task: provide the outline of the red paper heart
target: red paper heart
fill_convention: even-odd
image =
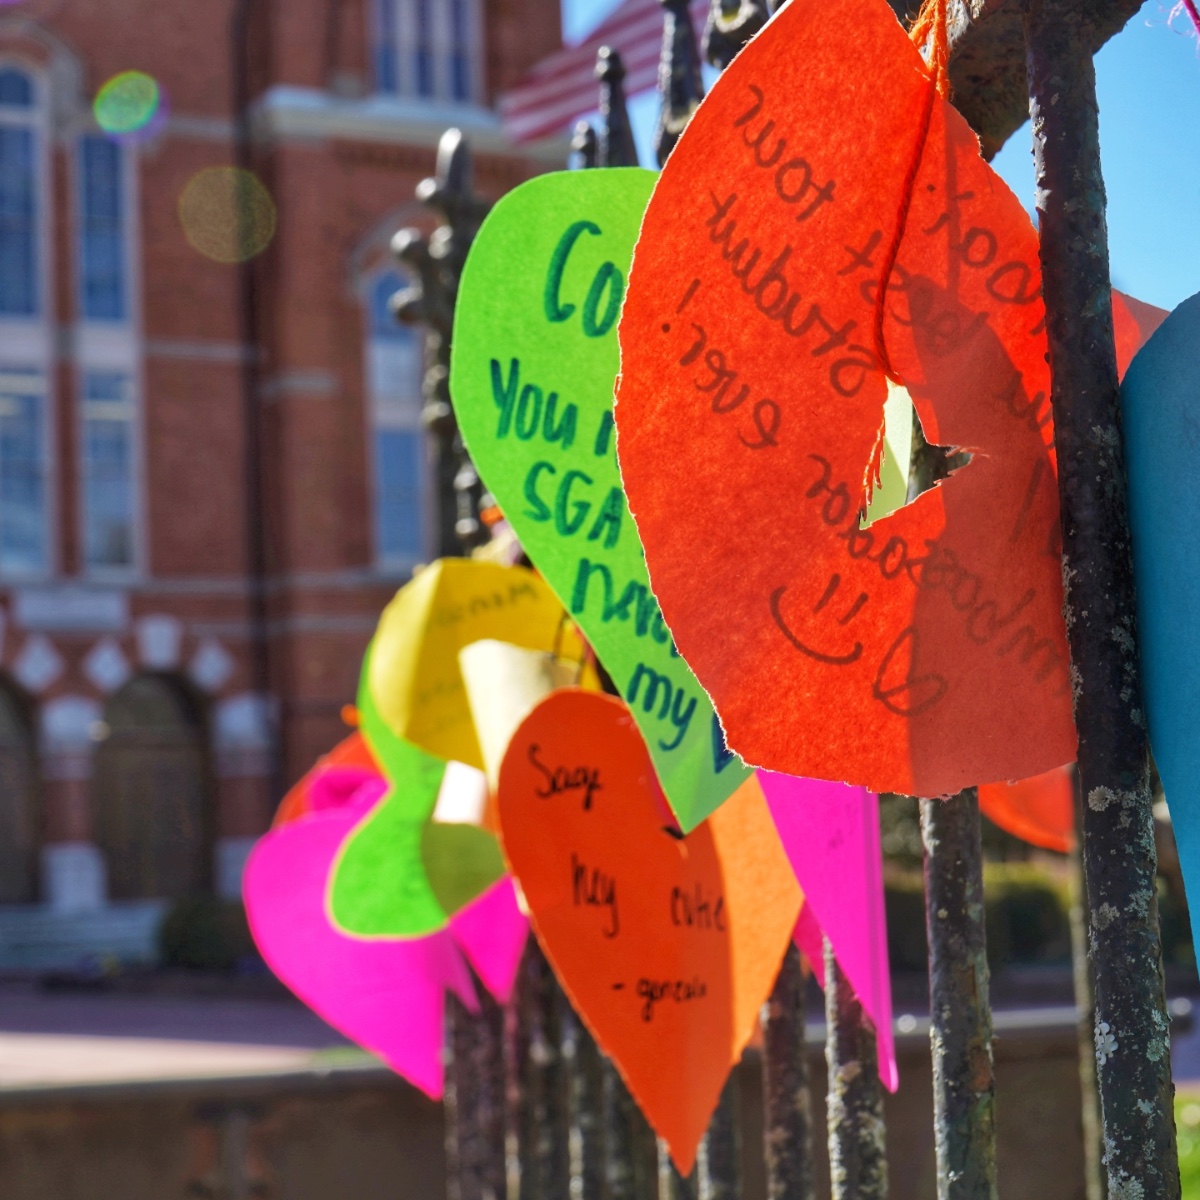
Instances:
[[[626,706],[611,697],[567,688],[548,697],[525,719],[508,748],[499,779],[498,809],[505,854],[524,894],[536,934],[574,1006],[621,1073],[652,1126],[665,1139],[680,1170],[687,1174],[729,1071],[740,1057],[771,987],[797,918],[802,898],[755,778],[751,778],[685,840],[664,829],[651,760]]]
[[[787,4],[723,75],[670,156],[645,215],[621,321],[622,371],[616,414],[620,466],[657,599],[681,652],[715,702],[732,750],[776,771],[931,797],[994,780],[1027,777],[1072,760],[1076,746],[1065,630],[1049,376],[1036,234],[1018,201],[980,156],[977,137],[937,93],[923,62],[884,0],[864,0],[850,21],[830,20],[825,5]],[[882,334],[890,364],[907,385],[930,442],[969,450],[972,460],[937,487],[864,530],[858,517],[879,443],[886,385],[875,339],[877,298],[895,239],[900,243],[886,293]]]

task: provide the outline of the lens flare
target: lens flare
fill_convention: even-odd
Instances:
[[[277,210],[268,189],[250,172],[234,166],[205,168],[190,180],[180,197],[179,216],[186,238],[195,250],[213,260],[226,263],[244,262],[262,252],[272,240],[277,227]]]
[[[95,119],[102,130],[114,136],[135,134],[146,130],[160,112],[162,97],[158,82],[151,76],[141,71],[131,70],[116,75],[101,87],[94,102]]]

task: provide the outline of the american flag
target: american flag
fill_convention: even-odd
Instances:
[[[507,135],[518,143],[565,132],[573,121],[597,108],[598,88],[594,75],[597,51],[606,44],[620,52],[627,72],[625,86],[628,96],[652,88],[656,84],[662,44],[663,10],[659,0],[626,0],[581,44],[555,52],[536,65],[516,86],[500,98],[500,114]],[[691,13],[699,37],[709,9],[709,0],[691,0]]]

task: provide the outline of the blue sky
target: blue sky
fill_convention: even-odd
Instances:
[[[1167,25],[1172,2],[1147,0],[1139,14],[1103,48],[1096,60],[1113,279],[1116,286],[1147,301],[1169,309],[1200,290],[1200,53],[1185,16]],[[1033,172],[1029,125],[1012,136],[993,164],[1029,209],[1033,203]],[[563,0],[565,35],[573,41],[583,36],[616,5],[617,0]],[[651,142],[655,112],[654,96],[637,97],[630,107],[644,164],[652,165]]]

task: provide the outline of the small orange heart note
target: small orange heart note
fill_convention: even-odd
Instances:
[[[622,1075],[652,1127],[664,1139],[680,1172],[688,1173],[729,1071],[739,1060],[779,969],[803,899],[754,776],[685,839],[667,825],[667,810],[646,747],[625,705],[611,696],[565,688],[543,700],[516,731],[500,771],[498,808],[504,852],[524,894],[537,937],[577,1011]]]

